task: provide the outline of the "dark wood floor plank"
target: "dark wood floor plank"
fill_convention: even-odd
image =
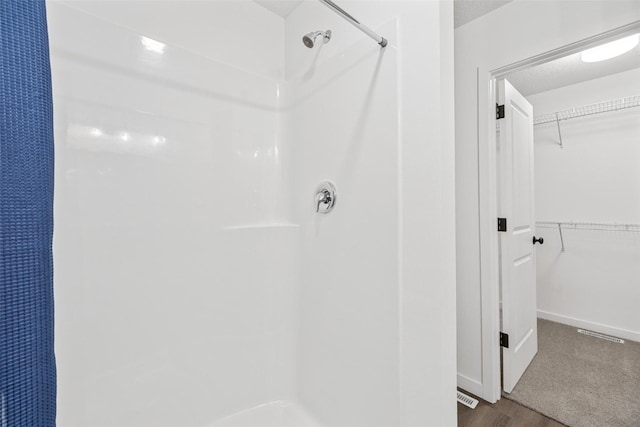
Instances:
[[[508,399],[503,398],[495,404],[491,404],[477,397],[465,392],[479,401],[477,407],[473,410],[464,405],[458,403],[458,427],[465,427],[563,427],[565,426],[545,416]]]
[[[458,422],[458,426],[475,427],[506,427],[510,426],[510,418],[486,405],[479,405],[473,410],[470,409],[461,415],[459,413]]]
[[[541,414],[504,397],[494,405],[495,409],[511,417],[515,425],[529,426],[534,427],[562,427],[563,425]]]

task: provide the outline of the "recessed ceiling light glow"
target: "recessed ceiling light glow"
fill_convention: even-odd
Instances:
[[[639,34],[636,34],[599,46],[586,50],[581,53],[581,60],[588,63],[597,62],[613,58],[623,54],[629,51],[638,45],[639,41]]]
[[[146,50],[156,53],[161,54],[163,54],[166,46],[165,44],[156,40],[143,36],[141,38],[141,43]]]

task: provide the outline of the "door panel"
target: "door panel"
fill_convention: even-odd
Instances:
[[[505,105],[505,117],[499,121],[499,133],[498,156],[500,172],[499,193],[499,205],[500,217],[507,217],[507,232],[500,233],[502,310],[502,331],[509,335],[509,348],[503,348],[503,388],[506,393],[511,392],[537,352],[537,335],[535,251],[532,240],[535,227],[534,211],[533,164],[533,110],[531,104],[505,80],[500,80],[498,84],[500,103]]]

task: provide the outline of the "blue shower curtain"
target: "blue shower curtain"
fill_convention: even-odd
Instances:
[[[53,188],[53,138],[51,84],[46,17],[44,0],[0,0],[0,427],[46,427],[55,426],[56,379],[53,343],[53,282],[52,276]]]

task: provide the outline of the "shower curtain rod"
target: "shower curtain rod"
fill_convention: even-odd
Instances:
[[[365,25],[361,23],[348,13],[340,7],[330,0],[318,0],[324,4],[346,20],[366,34],[373,39],[382,47],[386,47],[388,42],[386,38],[382,37]]]

